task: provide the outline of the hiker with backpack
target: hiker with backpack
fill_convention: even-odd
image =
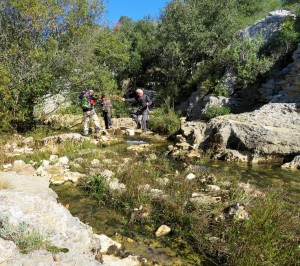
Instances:
[[[111,118],[112,112],[112,105],[110,101],[107,98],[105,94],[103,94],[101,95],[102,105],[102,113],[104,120],[105,124],[105,128],[108,129],[112,127],[112,122]]]
[[[81,101],[81,105],[83,112],[84,116],[83,131],[83,136],[88,136],[89,130],[89,124],[90,118],[92,118],[95,125],[95,131],[97,134],[100,130],[100,125],[98,117],[94,109],[95,103],[96,105],[97,98],[95,98],[93,89],[88,91],[89,92],[84,91],[83,90],[79,97],[79,98]]]
[[[129,97],[131,98],[122,98],[123,101],[130,102],[137,101],[140,107],[135,113],[132,117],[135,122],[137,126],[137,128],[141,128],[142,130],[142,134],[146,134],[147,132],[147,130],[146,123],[148,119],[149,107],[152,103],[152,102],[149,96],[145,94],[144,93],[142,89],[138,88],[136,91],[135,95],[131,94]],[[139,116],[142,116],[141,123],[139,120]]]

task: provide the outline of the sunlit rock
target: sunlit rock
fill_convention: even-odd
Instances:
[[[211,191],[216,192],[221,190],[219,186],[215,185],[207,185],[206,188],[207,191]]]
[[[288,169],[300,169],[300,155],[295,157],[294,158],[291,162],[283,164],[281,167],[281,168]]]
[[[10,170],[22,175],[34,175],[36,171],[34,167],[30,164],[26,164],[24,161],[20,160],[15,160]]]
[[[245,210],[245,206],[239,203],[237,203],[235,204],[230,206],[224,209],[224,215],[226,219],[243,220],[247,220],[249,219],[249,215],[247,211]]]
[[[185,177],[187,181],[188,180],[192,180],[196,178],[196,175],[194,173],[190,173]]]
[[[205,205],[214,204],[221,201],[221,197],[209,196],[202,193],[194,192],[196,193],[192,193],[192,197],[188,200],[191,202],[200,205]]]
[[[155,233],[156,237],[160,237],[168,234],[171,232],[171,228],[169,226],[165,225],[161,225]]]
[[[14,257],[17,252],[17,247],[15,243],[11,241],[5,240],[1,238],[0,239],[0,264],[1,266],[3,262],[5,266],[6,265],[5,262],[6,261]]]

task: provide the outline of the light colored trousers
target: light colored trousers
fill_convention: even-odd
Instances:
[[[100,129],[100,125],[98,117],[94,109],[90,111],[84,112],[84,120],[83,129],[83,133],[87,135],[89,132],[89,126],[90,118],[92,118],[96,128],[96,131],[99,131]]]

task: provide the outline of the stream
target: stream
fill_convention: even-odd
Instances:
[[[142,224],[136,225],[128,225],[129,218],[117,212],[108,206],[100,206],[96,200],[91,198],[84,189],[71,183],[68,183],[63,185],[50,187],[58,194],[60,202],[69,209],[71,213],[85,223],[90,225],[96,234],[105,234],[123,245],[126,251],[135,256],[140,256],[149,260],[155,265],[213,265],[208,262],[203,262],[204,258],[200,258],[198,254],[191,250],[182,242],[171,235],[163,238],[156,238],[154,234],[155,229]],[[209,171],[218,172],[229,176],[234,175],[244,182],[248,182],[255,185],[259,188],[276,187],[282,187],[287,191],[286,196],[291,203],[300,203],[300,170],[293,171],[281,169],[279,165],[254,165],[231,163],[227,163],[220,161],[208,161],[198,166]],[[136,145],[148,143],[150,139],[135,138],[133,139],[128,139],[125,144],[104,148],[104,149],[116,151],[123,150],[130,145]],[[166,143],[161,144],[157,146],[166,147]],[[199,264],[195,264],[197,256],[199,259]]]

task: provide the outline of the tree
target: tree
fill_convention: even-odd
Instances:
[[[2,129],[7,129],[9,124],[11,128],[23,130],[27,129],[33,126],[33,121],[32,116],[34,104],[44,95],[54,90],[55,84],[59,83],[59,78],[72,68],[68,66],[71,61],[68,51],[61,60],[60,56],[65,53],[87,28],[95,24],[95,20],[101,13],[103,9],[102,0],[66,0],[62,1],[50,0],[26,0],[22,1],[14,0],[7,0],[0,3],[0,50],[1,54],[0,63],[1,74],[6,82],[2,82],[0,94],[1,99],[6,99],[9,93],[10,100],[4,102],[1,108],[1,125]]]
[[[160,42],[156,37],[157,23],[149,18],[146,20],[141,20],[134,22],[129,18],[124,16],[120,18],[118,25],[114,28],[114,32],[121,38],[129,44],[129,60],[126,66],[120,74],[119,77],[119,84],[121,84],[123,80],[130,80],[129,86],[136,86],[137,82],[140,85],[145,86],[151,78],[147,71],[152,68],[160,54],[157,52],[157,48]]]

